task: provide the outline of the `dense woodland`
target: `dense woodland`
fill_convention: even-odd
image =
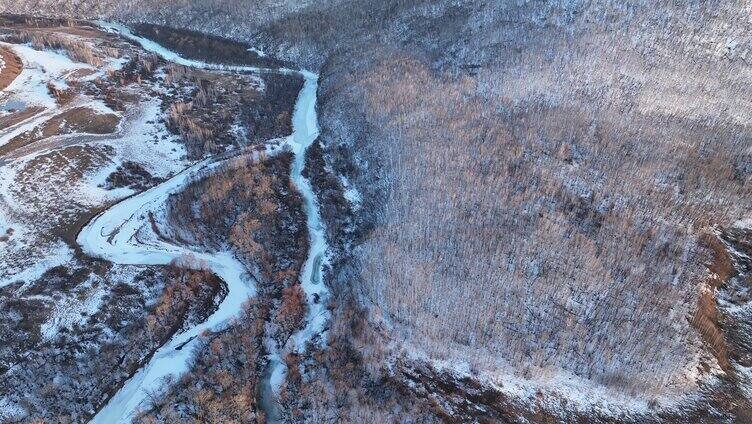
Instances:
[[[713,150],[703,151],[711,140],[700,138],[648,143],[657,134],[649,129],[635,132],[635,141],[626,144],[619,137],[629,128],[593,111],[534,106],[525,111],[508,110],[506,117],[481,107],[482,97],[456,105],[478,93],[476,83],[466,79],[455,82],[437,81],[415,61],[395,61],[381,65],[366,81],[370,119],[390,128],[393,139],[382,144],[390,179],[389,199],[383,213],[383,222],[363,248],[363,289],[371,302],[397,326],[404,326],[440,358],[448,340],[477,362],[526,363],[519,371],[526,376],[560,368],[589,379],[639,393],[661,393],[668,387],[684,387],[683,374],[693,363],[696,346],[689,321],[704,271],[695,237],[711,222],[727,222],[741,216],[741,199],[750,195],[745,176],[734,169],[734,163],[747,147],[739,140],[715,141]],[[418,105],[434,112],[426,116]],[[682,131],[681,122],[670,129]]]
[[[325,63],[322,93],[325,150],[329,164],[353,181],[366,199],[357,212],[368,235],[356,232],[355,262],[361,266],[355,288],[378,322],[386,323],[401,346],[440,359],[468,361],[474,372],[517,376],[542,381],[561,374],[578,376],[615,393],[642,399],[688,393],[697,389],[694,378],[699,352],[708,352],[693,322],[707,269],[707,252],[698,240],[716,225],[728,225],[745,216],[749,194],[748,109],[725,90],[748,91],[735,73],[742,62],[701,59],[715,54],[689,45],[685,59],[664,63],[679,31],[654,34],[644,29],[646,42],[637,48],[620,37],[594,32],[568,33],[566,28],[511,25],[497,27],[495,35],[508,41],[492,47],[498,55],[479,53],[483,38],[474,38],[468,47],[438,53],[445,32],[438,33],[425,55],[377,46],[358,47]],[[575,26],[582,21],[553,9],[548,20]],[[459,8],[459,16],[495,19],[477,10]],[[353,279],[349,265],[336,278],[341,285]],[[449,14],[436,11],[436,19],[449,20]],[[330,213],[333,228],[343,221]]]

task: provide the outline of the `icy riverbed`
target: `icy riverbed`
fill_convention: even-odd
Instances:
[[[157,187],[122,201],[96,217],[82,230],[77,239],[86,254],[120,264],[139,265],[166,265],[175,260],[182,261],[189,266],[210,269],[227,284],[228,293],[215,312],[204,322],[176,335],[156,352],[146,366],[139,370],[97,415],[93,421],[103,423],[126,422],[148,396],[159,388],[164,378],[170,376],[176,377],[186,371],[192,350],[198,341],[197,337],[204,331],[218,331],[239,311],[244,301],[255,294],[255,287],[242,264],[229,252],[214,254],[198,252],[160,240],[151,229],[149,214],[156,213],[165,203],[169,195],[180,190],[197,176],[219,165],[220,161],[206,160],[191,167]]]
[[[243,266],[230,252],[210,253],[192,250],[188,247],[171,244],[158,237],[151,228],[150,214],[158,215],[170,194],[178,192],[192,181],[216,170],[229,159],[243,153],[237,152],[232,155],[210,158],[196,164],[156,187],[122,201],[94,218],[79,234],[78,241],[85,253],[116,263],[136,265],[165,265],[175,260],[185,261],[195,267],[211,270],[227,284],[228,293],[215,312],[204,322],[176,335],[156,352],[146,365],[137,372],[110,400],[91,422],[98,423],[128,423],[152,393],[157,390],[168,376],[175,378],[187,371],[192,350],[198,342],[198,336],[205,331],[219,331],[240,312],[243,303],[257,292],[254,283]],[[317,75],[304,71],[212,64],[183,58],[152,41],[134,35],[125,27],[115,24],[103,23],[102,27],[139,43],[143,47],[169,60],[185,66],[236,72],[259,72],[300,73],[306,80],[296,102],[293,120],[293,133],[284,140],[280,148],[289,148],[295,155],[291,178],[304,200],[310,237],[310,250],[300,277],[309,305],[306,326],[295,334],[289,346],[270,346],[270,367],[264,375],[269,379],[263,383],[275,393],[285,375],[284,363],[279,360],[283,351],[302,351],[308,341],[321,334],[328,318],[328,312],[325,307],[328,291],[321,279],[327,246],[317,204],[309,180],[302,176],[306,149],[318,136],[316,108]],[[265,393],[262,406],[270,417],[275,417],[273,394]]]

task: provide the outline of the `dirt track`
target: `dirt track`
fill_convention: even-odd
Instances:
[[[20,73],[23,67],[21,60],[9,49],[4,47],[0,47],[0,55],[5,63],[3,68],[0,71],[0,90],[3,90],[11,84]]]

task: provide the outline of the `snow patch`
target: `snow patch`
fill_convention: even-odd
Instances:
[[[73,258],[73,250],[62,242],[58,242],[51,247],[41,258],[35,257],[27,257],[23,264],[7,264],[0,272],[0,288],[19,281],[26,282],[31,282],[38,279],[47,271],[55,267],[64,265],[70,262]]]
[[[267,57],[267,55],[264,51],[254,47],[251,47],[246,50],[255,53],[257,56],[263,58],[263,57]]]
[[[752,217],[747,217],[737,221],[732,224],[732,227],[742,229],[748,229],[752,228]]]
[[[139,118],[132,123],[125,136],[112,145],[118,150],[118,156],[125,158],[138,158],[139,163],[154,176],[163,178],[169,176],[186,167],[187,163],[185,159],[187,152],[184,144],[180,143],[180,138],[168,131],[161,119],[162,113],[159,100],[152,100],[141,104],[142,109]]]
[[[344,196],[347,201],[353,206],[353,209],[357,211],[361,207],[362,199],[360,192],[353,186],[350,183],[346,176],[340,175],[340,180],[342,185],[344,189]]]
[[[3,397],[0,400],[0,421],[5,422],[11,422],[18,421],[27,416],[27,412],[19,405],[15,403],[10,402],[7,398]]]
[[[55,303],[51,315],[45,323],[41,325],[40,329],[42,336],[45,340],[53,340],[62,328],[71,328],[73,324],[85,322],[87,317],[95,314],[99,309],[102,300],[107,292],[102,284],[99,288],[95,289],[82,301],[69,297],[60,302]],[[92,283],[92,277],[88,282]]]

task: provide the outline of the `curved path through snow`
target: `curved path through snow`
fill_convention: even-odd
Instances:
[[[81,231],[77,240],[85,253],[119,264],[142,265],[165,265],[175,260],[192,257],[194,266],[212,271],[227,284],[228,293],[217,309],[206,321],[174,336],[154,354],[147,364],[125,383],[93,419],[92,423],[128,423],[152,393],[158,390],[166,377],[177,377],[187,371],[192,350],[198,342],[197,336],[206,331],[219,331],[240,312],[244,302],[256,293],[252,278],[231,252],[208,253],[169,243],[154,234],[149,218],[150,214],[158,215],[170,194],[178,192],[192,181],[219,169],[225,162],[243,152],[236,152],[207,159],[192,166],[160,185],[124,200],[92,219]],[[273,72],[289,74],[298,73],[304,77],[305,83],[297,98],[293,119],[293,134],[287,137],[281,147],[287,146],[295,154],[290,178],[299,190],[304,200],[310,239],[310,250],[300,277],[309,305],[306,326],[293,336],[294,345],[283,348],[302,351],[308,341],[323,331],[328,317],[325,302],[329,292],[320,278],[327,247],[317,205],[310,182],[301,175],[305,160],[305,150],[318,136],[316,108],[317,76],[311,72],[238,66],[226,66],[185,59],[151,41],[134,35],[125,27],[115,24],[101,23],[102,27],[139,43],[145,49],[156,53],[168,60],[187,66],[236,72]],[[285,374],[278,347],[272,346],[268,385],[275,391]],[[267,395],[261,405],[266,409],[273,408]],[[274,418],[275,410],[266,412]]]

